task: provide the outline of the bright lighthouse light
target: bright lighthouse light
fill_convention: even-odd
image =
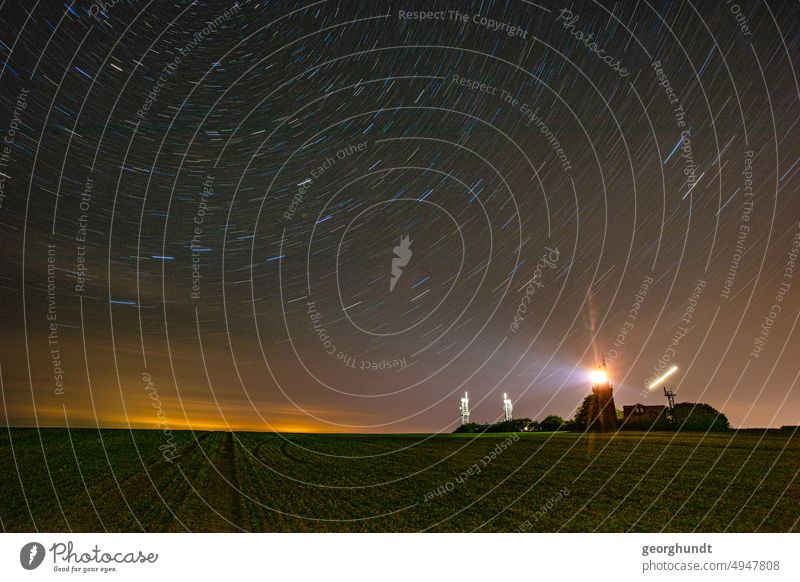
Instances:
[[[604,384],[608,383],[608,376],[605,371],[600,369],[596,369],[591,372],[590,377],[593,384],[597,385]]]
[[[660,377],[653,381],[648,388],[651,390],[659,384],[668,377],[678,370],[678,366],[674,366],[671,368]]]

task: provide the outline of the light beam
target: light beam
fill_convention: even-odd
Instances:
[[[660,377],[653,381],[648,388],[650,391],[668,377],[678,370],[678,366],[674,366],[671,368]]]

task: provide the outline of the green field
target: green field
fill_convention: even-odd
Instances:
[[[337,435],[203,432],[176,432],[180,455],[173,464],[165,461],[158,448],[165,440],[159,431],[28,429],[0,429],[0,518],[3,531],[516,531],[712,531],[800,531],[800,439],[774,432],[739,434],[649,434],[583,435],[568,433],[524,433],[514,442],[504,435]]]

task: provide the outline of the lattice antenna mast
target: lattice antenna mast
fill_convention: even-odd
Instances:
[[[670,410],[674,409],[675,405],[675,395],[674,391],[670,390],[668,390],[665,386],[663,389],[666,397],[668,401],[668,406]]]
[[[664,393],[668,401],[668,407],[666,413],[667,420],[671,423],[674,423],[675,394],[673,390],[668,390],[667,387],[663,387]]]
[[[461,424],[464,425],[469,423],[470,416],[469,407],[469,403],[468,394],[469,393],[465,392],[464,397],[461,398],[461,405],[460,409],[461,417]]]
[[[503,398],[503,403],[504,421],[510,421],[513,419],[512,415],[513,409],[513,405],[511,401],[508,397],[506,393],[504,393]]]

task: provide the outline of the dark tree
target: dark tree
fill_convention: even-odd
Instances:
[[[564,419],[559,416],[555,415],[550,415],[540,422],[540,429],[543,431],[554,431],[563,430],[566,428]]]
[[[469,423],[458,427],[452,432],[457,433],[479,433],[522,432],[528,430],[533,430],[529,427],[536,424],[526,417],[521,419],[514,419],[510,421],[505,421],[492,424],[487,424]]]
[[[591,411],[596,404],[596,396],[593,394],[588,394],[584,399],[577,409],[570,427],[572,430],[585,431],[588,425]]]
[[[702,403],[693,403],[685,402],[675,405],[673,412],[675,429],[683,431],[725,431],[730,430],[730,423],[725,415],[708,404]]]
[[[482,425],[480,425],[477,423],[469,423],[458,426],[453,432],[456,433],[472,433],[481,432]]]

